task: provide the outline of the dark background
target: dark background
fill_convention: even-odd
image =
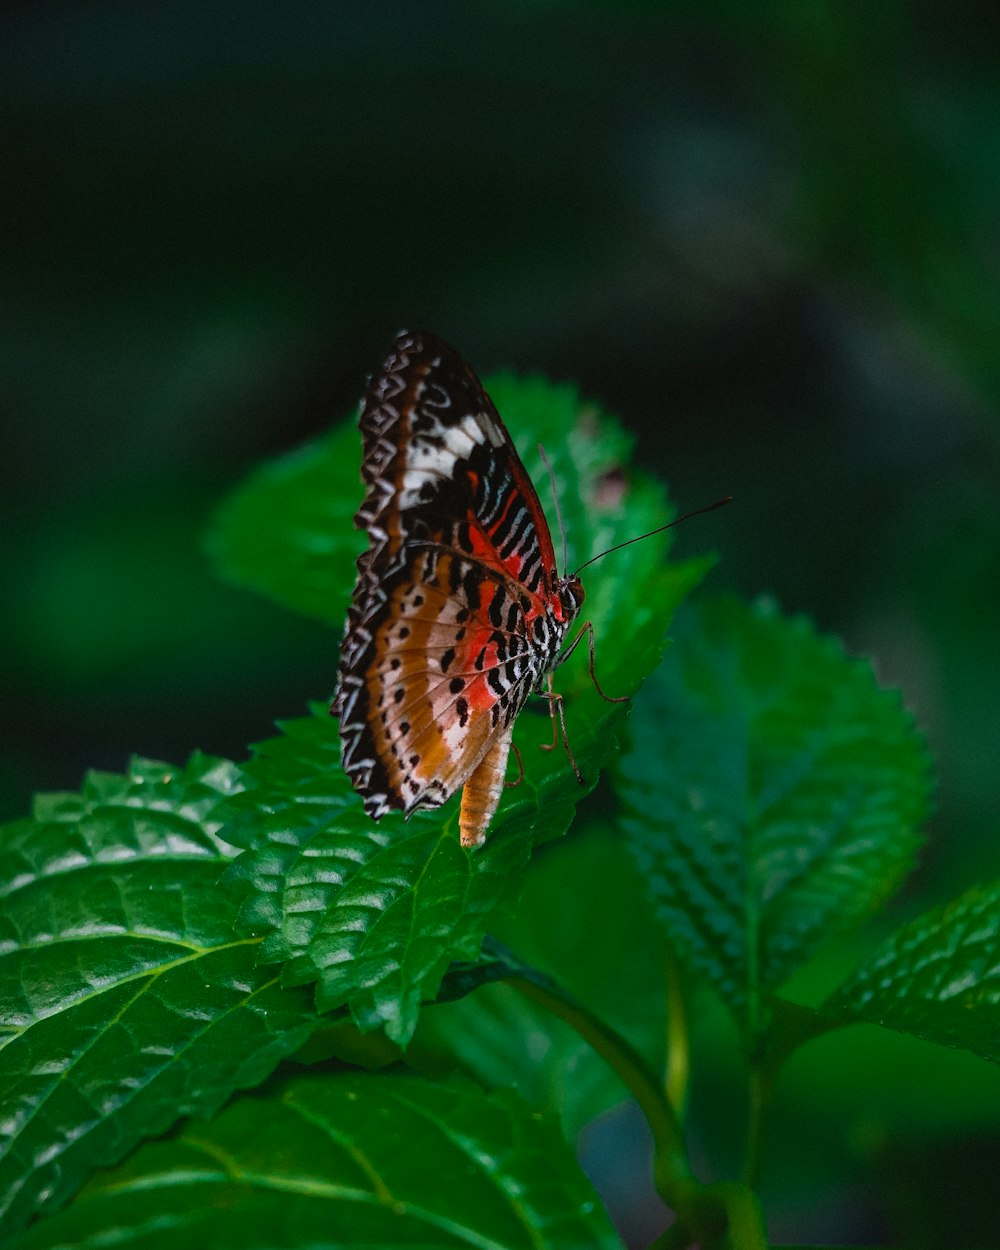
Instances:
[[[682,510],[732,492],[735,505],[678,531],[677,551],[719,550],[711,584],[775,596],[787,610],[807,612],[899,687],[927,733],[938,765],[939,803],[921,866],[890,922],[1000,872],[997,590],[1000,579],[1000,110],[997,92],[1000,28],[994,3],[695,0],[657,3],[204,3],[158,2],[7,5],[0,20],[0,353],[4,418],[0,445],[4,677],[0,700],[0,815],[24,813],[33,789],[76,788],[86,767],[120,770],[131,752],[179,761],[195,747],[241,759],[249,743],[333,688],[336,636],[215,581],[199,546],[213,503],[260,458],[289,448],[352,413],[364,381],[401,325],[429,328],[452,340],[482,374],[507,366],[575,380],[635,430],[642,462],[663,475]],[[953,1176],[968,1220],[977,1218],[968,1175],[998,1166],[999,1085],[985,1063],[923,1051],[911,1075],[892,1056],[893,1108],[927,1097],[928,1065],[947,1074],[928,1095],[951,1109],[885,1146],[882,1111],[852,1126],[830,1174],[875,1159],[892,1184]],[[841,1235],[876,1235],[888,1217],[844,1183],[811,1177],[792,1204],[867,1211]],[[1000,1245],[987,1212],[968,1235]]]

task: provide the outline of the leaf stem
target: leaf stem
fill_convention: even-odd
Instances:
[[[623,1036],[567,993],[562,987],[506,950],[497,961],[497,974],[517,990],[567,1022],[610,1065],[637,1102],[650,1127],[654,1143],[654,1183],[657,1191],[678,1218],[655,1244],[656,1250],[676,1250],[697,1244],[707,1250],[766,1250],[767,1242],[758,1200],[745,1183],[729,1181],[705,1186],[693,1177],[679,1117],[667,1090],[642,1057]],[[681,1068],[683,1079],[675,1077],[671,1088],[682,1100],[687,1080],[687,1037],[682,1010],[673,1020],[683,1031],[681,1042],[686,1055]],[[680,994],[679,978],[668,982],[668,992]],[[494,951],[500,952],[499,944],[493,942]]]
[[[819,1011],[774,996],[769,1003],[770,1022],[767,1035],[759,1039],[756,1047],[751,1048],[748,1058],[748,1126],[743,1178],[747,1185],[754,1187],[758,1184],[764,1115],[776,1080],[785,1062],[799,1048],[814,1038],[839,1027],[841,1023],[826,1017]]]
[[[665,1084],[666,1096],[681,1124],[683,1124],[690,1076],[690,1057],[689,1040],[680,966],[673,949],[669,948],[666,953],[667,1036]]]
[[[748,1077],[748,1095],[749,1099],[747,1141],[743,1175],[745,1183],[749,1186],[755,1186],[758,1181],[762,1135],[763,1114],[767,1099],[767,1081],[762,1062],[755,1058],[750,1061]]]
[[[648,1122],[654,1141],[658,1189],[661,1181],[671,1190],[670,1194],[659,1191],[671,1203],[675,1182],[693,1179],[680,1124],[658,1081],[639,1054],[625,1038],[556,985],[523,967],[518,973],[509,978],[509,983],[526,996],[541,1004],[571,1025],[615,1071],[638,1104]]]
[[[736,1182],[724,1182],[706,1187],[701,1191],[702,1201],[714,1204],[717,1214],[713,1224],[699,1231],[680,1219],[669,1227],[652,1243],[649,1250],[685,1250],[695,1244],[706,1250],[768,1250],[769,1244],[760,1204],[756,1196],[746,1185]]]
[[[737,1182],[724,1182],[704,1188],[706,1196],[715,1197],[726,1208],[728,1244],[734,1250],[768,1250],[769,1245],[762,1212],[758,1198],[748,1185]]]

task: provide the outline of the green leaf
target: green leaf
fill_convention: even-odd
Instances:
[[[499,924],[499,934],[522,959],[551,977],[586,1008],[623,1035],[658,1069],[662,1064],[666,1026],[664,1015],[666,964],[665,941],[652,915],[643,883],[622,840],[592,824],[572,838],[545,848],[532,865],[516,914]],[[515,989],[502,983],[483,987],[456,1002],[439,1003],[423,1015],[417,1040],[459,1060],[465,1070],[493,1086],[515,1086],[531,1103],[560,1114],[567,1135],[573,1136],[589,1120],[628,1097],[625,1088],[608,1063],[568,1024]],[[445,984],[457,994],[502,974],[504,963],[451,969]]]
[[[253,849],[233,869],[254,891],[243,907],[242,924],[246,931],[268,934],[259,956],[266,962],[285,962],[284,982],[302,984],[318,980],[317,1000],[323,1011],[347,1003],[361,1029],[385,1025],[391,1039],[405,1045],[413,1031],[422,999],[433,997],[451,960],[476,958],[489,917],[507,899],[513,875],[525,868],[531,837],[503,838],[503,817],[483,851],[472,856],[458,844],[456,815],[418,813],[409,823],[392,816],[377,824],[367,817],[339,764],[339,741],[335,723],[319,709],[314,717],[284,724],[285,735],[262,744],[245,770],[250,789],[228,805],[233,817],[226,836]],[[571,808],[557,814],[556,801],[548,806],[550,817],[568,823]]]
[[[227,837],[252,851],[237,870],[255,891],[243,916],[252,932],[268,933],[262,956],[287,961],[286,980],[298,983],[319,979],[319,1005],[325,1009],[347,1003],[361,1029],[385,1026],[391,1039],[405,1045],[414,1029],[421,1001],[433,998],[450,962],[476,959],[486,928],[516,899],[533,844],[560,836],[616,746],[626,709],[599,698],[589,677],[585,646],[558,673],[560,691],[569,694],[566,715],[569,737],[587,785],[578,785],[563,751],[540,751],[553,735],[548,705],[539,699],[520,716],[515,735],[525,763],[525,781],[505,794],[484,849],[469,854],[457,845],[457,798],[434,813],[419,813],[408,823],[392,814],[376,825],[365,816],[340,767],[336,726],[323,714],[286,724],[284,737],[265,742],[246,771],[250,790],[233,804]],[[212,546],[228,573],[294,606],[339,621],[346,609],[358,541],[347,515],[336,512],[344,461],[357,465],[359,452],[346,450],[343,430],[257,474],[222,513]],[[494,397],[520,442],[547,440],[570,546],[570,565],[668,518],[661,487],[625,467],[631,443],[614,423],[580,401],[573,388],[501,377],[490,384]],[[664,567],[665,534],[613,554],[587,572],[587,614],[598,634],[597,667],[604,689],[613,695],[632,693],[658,661],[665,629],[675,605],[702,574],[704,561]],[[537,449],[524,457],[531,472],[541,467]],[[253,529],[267,526],[267,543],[254,545]],[[349,493],[352,509],[360,499],[360,487]]]
[[[364,542],[354,529],[352,518],[361,501],[359,432],[350,424],[343,424],[326,436],[258,467],[220,508],[207,539],[207,549],[220,573],[229,581],[257,591],[298,612],[336,625],[343,621],[354,573],[354,561]]]
[[[928,767],[923,743],[895,692],[878,690],[869,664],[846,658],[835,640],[818,636],[804,618],[783,619],[769,602],[748,606],[724,596],[679,619],[675,645],[637,703],[631,727],[634,746],[622,764],[629,839],[667,929],[689,961],[707,975],[753,1036],[763,1022],[763,997],[792,973],[833,933],[857,924],[887,898],[910,866],[929,801]]]
[[[153,1250],[194,1246],[254,1248],[277,1247],[441,1247],[477,1247],[483,1250],[567,1250],[621,1246],[599,1202],[554,1123],[508,1093],[486,1094],[467,1081],[435,1082],[405,1075],[347,1073],[291,1079],[267,1095],[239,1098],[210,1124],[192,1123],[174,1140],[146,1145],[122,1168],[96,1178],[70,1208],[36,1225],[11,1250],[99,1243],[113,1228],[115,1246]]]
[[[284,724],[285,735],[262,744],[244,771],[248,789],[227,803],[226,838],[251,849],[231,871],[253,891],[242,908],[243,931],[268,934],[259,953],[262,961],[285,962],[284,983],[303,984],[318,980],[317,1002],[322,1011],[347,1004],[362,1030],[385,1026],[390,1038],[405,1046],[416,1024],[421,1002],[435,998],[442,977],[453,961],[477,959],[485,932],[516,900],[534,843],[564,833],[582,792],[563,755],[536,749],[551,733],[548,716],[523,715],[517,732],[526,760],[526,780],[505,796],[484,847],[471,853],[459,845],[455,801],[436,813],[417,812],[408,823],[394,813],[377,824],[368,818],[340,766],[336,724],[318,707],[314,716]],[[613,749],[624,711],[616,706],[598,722],[586,721],[574,700],[574,750],[591,783]],[[577,702],[603,712],[606,705],[585,695]]]
[[[832,995],[823,1012],[840,1019],[858,1020],[882,1025],[923,1039],[968,1050],[993,1061],[1000,1061],[1000,881],[989,886],[974,888],[952,902],[918,917],[891,936],[874,956]]]
[[[34,817],[0,829],[0,1087],[4,1094],[0,1126],[0,1229],[15,1231],[43,1205],[48,1210],[64,1202],[96,1166],[115,1162],[142,1137],[161,1132],[186,1113],[211,1114],[235,1089],[255,1085],[307,1037],[316,1020],[305,994],[279,987],[273,973],[256,969],[256,944],[234,936],[239,892],[219,881],[234,852],[218,835],[217,804],[242,784],[238,768],[198,754],[182,769],[135,759],[127,776],[91,773],[80,793],[41,796]]]

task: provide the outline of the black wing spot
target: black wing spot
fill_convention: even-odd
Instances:
[[[405,720],[400,722],[399,730],[401,734],[405,735],[405,734],[409,733],[411,727],[408,721]]]
[[[468,603],[473,610],[478,609],[481,602],[480,590],[484,576],[475,565],[470,565],[462,580],[463,589]]]
[[[440,667],[442,672],[446,672],[453,662],[456,656],[456,652],[455,648],[449,648],[443,652],[440,661]]]
[[[396,703],[401,703],[405,695],[404,687],[401,686],[396,688],[394,695],[394,699]]]
[[[503,622],[503,618],[502,609],[506,596],[504,588],[498,584],[488,609],[488,615],[491,622],[495,628],[499,628]]]
[[[467,725],[469,717],[469,706],[467,700],[463,697],[459,697],[456,702],[456,711],[458,715],[460,727],[464,728]]]
[[[449,684],[449,689],[451,693],[456,694],[460,693],[464,689],[465,681],[462,677],[455,676]]]

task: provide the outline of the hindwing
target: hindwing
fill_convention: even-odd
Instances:
[[[523,609],[512,600],[505,618],[514,628],[495,627],[489,613],[499,594],[509,597],[504,582],[475,563],[446,550],[426,549],[415,551],[410,575],[386,585],[387,609],[370,622],[371,641],[362,674],[342,674],[341,730],[345,765],[370,814],[377,817],[392,807],[412,812],[414,808],[438,806],[460,788],[485,755],[495,736],[511,725],[539,674],[540,666],[527,641]]]

